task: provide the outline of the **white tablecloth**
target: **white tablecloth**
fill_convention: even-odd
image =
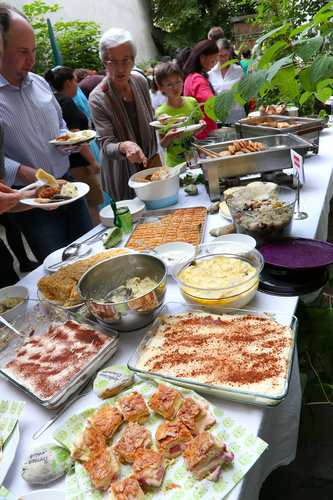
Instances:
[[[242,421],[250,432],[259,436],[270,445],[244,478],[231,492],[226,498],[230,500],[242,499],[247,500],[257,500],[262,483],[272,470],[281,465],[286,465],[294,459],[297,443],[301,398],[298,364],[296,353],[292,374],[289,393],[285,400],[275,408],[264,408],[227,401],[214,397],[207,397],[214,405],[220,408],[233,419]],[[32,435],[44,423],[49,419],[53,412],[42,407],[29,398],[25,398],[23,393],[8,381],[0,378],[1,399],[18,400],[25,400],[26,404],[19,420],[20,440],[15,459],[4,481],[4,486],[17,498],[21,495],[44,487],[64,489],[64,478],[46,485],[30,485],[21,478],[22,463],[27,454],[36,447],[49,442],[53,442],[52,433],[59,423],[64,421],[77,410],[96,403],[96,395],[90,395],[78,400],[37,440],[33,440]],[[333,192],[331,145],[333,138],[333,130],[326,129],[321,133],[319,154],[305,159],[306,182],[301,191],[301,210],[310,214],[307,220],[293,222],[292,236],[315,238],[325,240],[327,236],[327,226],[330,200]],[[246,308],[267,311],[277,311],[294,314],[298,297],[279,297],[259,292]],[[122,332],[117,352],[106,365],[126,365],[130,356],[139,343],[147,328],[133,332]],[[209,205],[210,201],[203,185],[199,185],[199,195],[192,197],[186,196],[181,188],[177,205],[170,208]],[[37,280],[46,273],[42,265],[36,270],[19,282],[29,288],[31,298],[37,297]],[[209,229],[229,223],[219,214],[207,215],[207,220],[204,239],[208,242],[214,238],[209,235]],[[176,285],[172,278],[168,277],[166,301],[183,301]],[[103,228],[99,226],[88,234],[92,234]]]

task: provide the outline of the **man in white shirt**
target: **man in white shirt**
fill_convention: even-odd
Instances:
[[[69,166],[68,155],[64,150],[48,143],[51,139],[69,132],[62,117],[61,109],[47,83],[42,77],[31,72],[35,60],[36,44],[34,32],[24,15],[6,3],[0,3],[0,24],[4,33],[5,44],[0,79],[0,114],[4,128],[4,149],[7,186],[19,188],[35,181],[36,169],[41,168],[55,177],[75,181],[68,171]],[[25,236],[37,260],[42,263],[45,257],[55,250],[67,245],[88,231],[93,227],[85,199],[81,198],[74,202],[51,211],[36,209],[20,213],[10,214],[10,218]]]

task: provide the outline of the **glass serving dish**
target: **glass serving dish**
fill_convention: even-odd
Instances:
[[[243,189],[235,191],[226,198],[226,202],[232,217],[237,233],[249,235],[256,239],[257,244],[270,240],[288,236],[291,234],[291,230],[297,197],[297,192],[286,186],[276,186],[272,192],[265,194],[261,191],[261,186],[257,188],[251,188],[250,185]]]
[[[264,265],[264,260],[259,251],[249,245],[239,244],[226,247],[223,242],[213,242],[199,245],[195,266],[190,265],[193,260],[193,252],[184,252],[179,255],[171,269],[172,276],[175,280],[184,299],[191,304],[198,305],[239,308],[244,306],[250,302],[256,293],[259,285],[259,277]]]
[[[56,408],[63,404],[70,396],[77,392],[98,369],[102,367],[107,360],[116,352],[120,334],[104,325],[91,321],[79,315],[65,310],[46,302],[38,302],[35,306],[27,311],[16,319],[12,324],[20,333],[20,337],[7,327],[0,329],[0,373],[40,404],[45,407],[51,409]],[[56,327],[65,323],[70,320],[74,320],[79,323],[88,326],[109,338],[110,342],[103,346],[99,352],[87,362],[86,366],[78,371],[64,386],[47,399],[42,399],[32,392],[13,377],[5,373],[4,369],[5,365],[16,358],[18,350],[28,342],[35,336],[43,336],[47,334],[50,329]],[[45,384],[48,384],[47,373],[45,376]],[[38,369],[38,361],[36,361],[36,369]]]
[[[183,304],[170,302],[165,304],[161,312],[154,322],[129,360],[127,365],[129,369],[135,371],[140,378],[147,379],[154,379],[160,382],[166,381],[200,392],[225,399],[259,406],[270,407],[276,406],[286,397],[288,393],[293,361],[298,321],[294,315],[277,312],[267,312],[238,309],[227,309],[224,314],[235,316],[250,316],[267,320],[274,320],[281,325],[290,327],[292,340],[288,348],[284,363],[281,388],[277,394],[273,394],[269,391],[255,392],[245,389],[236,389],[227,387],[208,384],[187,378],[178,378],[163,371],[163,366],[158,371],[158,373],[139,368],[138,365],[143,354],[158,334],[157,331],[161,325],[165,316],[172,315],[195,312],[202,312],[212,314],[212,307],[201,306],[196,308],[188,304]],[[174,346],[176,358],[179,347],[174,337],[170,343]],[[224,311],[220,308],[216,308],[215,314],[219,316],[223,315]],[[258,369],[261,369],[261,364],[258,362]],[[223,361],[223,352],[221,352],[221,358]],[[235,342],[237,342],[237,337],[235,334]],[[200,367],[198,371],[200,374]]]

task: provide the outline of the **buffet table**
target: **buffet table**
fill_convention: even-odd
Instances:
[[[297,354],[295,354],[289,393],[281,404],[272,408],[264,408],[223,400],[215,397],[203,396],[233,419],[242,422],[249,432],[258,436],[268,443],[268,447],[252,468],[225,498],[232,500],[240,499],[253,500],[258,499],[260,488],[264,480],[274,468],[291,462],[295,456],[297,444],[301,398]],[[31,437],[52,415],[55,410],[47,410],[36,403],[8,381],[0,378],[1,398],[13,401],[25,400],[26,404],[19,420],[20,439],[15,458],[2,484],[17,498],[31,491],[47,488],[65,489],[64,476],[55,482],[44,485],[30,485],[21,478],[22,463],[27,454],[39,445],[55,442],[52,435],[55,429],[76,411],[98,402],[95,394],[91,394],[74,402],[53,425],[46,430],[36,441]],[[333,181],[331,151],[331,144],[333,136],[333,130],[325,128],[320,137],[319,155],[312,155],[305,160],[305,170],[306,182],[301,191],[301,210],[310,214],[306,220],[294,221],[292,235],[296,236],[326,240],[329,209],[329,203],[333,193]],[[258,292],[246,309],[269,311],[276,311],[293,314],[297,304],[298,297],[279,297]],[[129,358],[137,346],[148,327],[132,332],[121,332],[117,353],[108,361],[106,366],[115,365],[126,365]],[[184,190],[180,189],[178,203],[172,207],[209,206],[211,202],[203,185],[199,185],[199,195],[190,197],[184,194]],[[37,282],[47,271],[41,266],[19,282],[28,288],[31,298],[37,298]],[[218,213],[213,215],[207,215],[204,242],[213,240],[209,233],[210,229],[230,223]],[[169,275],[165,301],[184,302],[176,284]],[[101,224],[80,240],[82,240],[102,229]],[[127,241],[123,238],[122,245]]]

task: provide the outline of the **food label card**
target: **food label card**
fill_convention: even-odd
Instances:
[[[199,481],[184,467],[182,455],[168,465],[161,488],[144,487],[147,499],[162,500],[175,500],[188,498],[214,500],[224,498],[243,477],[254,464],[267,447],[267,443],[246,430],[246,421],[236,421],[231,418],[220,409],[207,402],[216,422],[209,430],[226,444],[228,450],[234,453],[234,460],[224,465],[218,479],[214,482],[205,479]],[[157,389],[157,384],[152,380],[142,381],[112,398],[72,415],[69,419],[54,432],[53,437],[64,446],[72,451],[74,437],[87,426],[87,418],[100,408],[107,405],[114,405],[118,398],[135,391],[140,392],[143,396],[146,402]],[[75,468],[68,472],[66,479],[66,498],[70,500],[78,499],[83,500],[94,500],[107,498],[107,493],[95,489],[82,463],[76,462]],[[155,448],[154,440],[155,432],[164,419],[152,412],[149,418],[143,425],[151,430],[153,438],[152,448]],[[191,397],[196,400],[206,400],[193,391],[164,382],[162,383],[180,391],[184,399]],[[132,475],[132,467],[128,465],[122,465],[118,480],[123,479]],[[108,442],[110,446],[114,445],[124,430],[124,424]]]
[[[305,184],[305,179],[304,168],[303,157],[292,149],[291,150],[291,157],[293,168],[293,170],[294,186],[297,186],[298,179],[301,184]]]

